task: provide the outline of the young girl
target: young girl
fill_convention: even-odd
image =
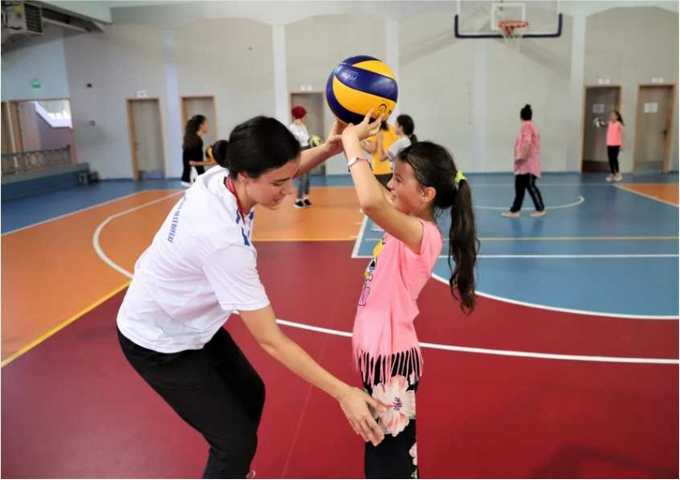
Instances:
[[[342,136],[343,145],[362,211],[385,231],[384,238],[374,251],[375,255],[365,273],[365,282],[358,304],[353,333],[353,351],[365,388],[375,399],[388,406],[387,410],[377,415],[378,422],[385,433],[384,441],[377,446],[365,445],[365,473],[368,478],[416,478],[418,474],[415,415],[415,394],[422,371],[422,360],[414,325],[418,313],[417,298],[430,277],[444,242],[434,218],[440,211],[449,210],[451,217],[449,236],[449,261],[455,260],[455,268],[449,282],[451,292],[460,302],[462,311],[469,313],[475,307],[475,288],[474,269],[478,248],[470,188],[462,172],[458,171],[450,154],[442,147],[430,142],[420,142],[404,149],[397,158],[395,171],[387,190],[383,189],[372,173],[359,142],[360,138],[379,125],[379,120],[369,124],[370,112],[361,124],[347,127]]]
[[[615,110],[610,115],[606,137],[607,148],[611,174],[606,178],[607,182],[620,182],[623,178],[620,173],[618,157],[619,153],[623,146],[623,129],[624,123],[621,115],[619,111]]]
[[[514,150],[514,164],[513,169],[515,176],[515,197],[510,210],[502,213],[504,217],[515,218],[520,216],[525,190],[529,191],[536,210],[529,215],[536,217],[540,217],[546,214],[541,193],[536,185],[536,179],[541,176],[540,153],[540,137],[532,119],[533,114],[531,106],[527,104],[520,110],[521,127],[516,139]]]

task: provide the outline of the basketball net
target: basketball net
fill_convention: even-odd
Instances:
[[[497,25],[502,35],[506,45],[519,49],[520,42],[529,25],[528,21],[520,20],[500,20]]]

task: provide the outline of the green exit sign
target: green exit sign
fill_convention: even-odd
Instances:
[[[31,81],[31,85],[33,89],[40,89],[42,85],[40,80],[38,79],[34,79]]]

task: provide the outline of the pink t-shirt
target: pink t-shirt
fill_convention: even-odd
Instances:
[[[413,379],[419,377],[422,370],[422,359],[415,330],[414,321],[419,312],[417,300],[419,294],[431,276],[435,264],[443,245],[442,237],[436,224],[422,221],[423,233],[420,253],[416,254],[401,241],[386,233],[383,240],[374,248],[374,255],[365,272],[365,281],[359,301],[353,329],[353,348],[355,360],[364,380],[373,385],[375,381],[376,365],[383,366],[382,381],[386,382],[393,374],[388,367],[395,359],[398,374],[413,375]]]
[[[540,137],[536,128],[532,121],[523,121],[519,132],[516,138],[514,149],[514,162],[513,171],[515,175],[532,174],[538,177],[541,177],[540,152]]]
[[[606,139],[607,146],[622,146],[622,126],[620,122],[616,121],[612,122],[610,121],[608,124]]]

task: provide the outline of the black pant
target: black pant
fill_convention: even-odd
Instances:
[[[382,186],[388,189],[387,185],[392,177],[392,174],[376,174],[375,176],[376,178]]]
[[[532,174],[515,175],[515,198],[510,212],[518,212],[521,210],[525,192],[525,190],[528,190],[533,201],[536,211],[543,211],[545,208],[541,194],[536,185],[536,176]]]
[[[415,372],[407,367],[404,354],[398,354],[392,362],[392,377],[386,385],[382,377],[382,361],[376,360],[374,370],[374,384],[369,383],[366,378],[362,378],[365,390],[368,394],[374,396],[375,389],[381,389],[383,393],[390,390],[391,394],[388,398],[380,392],[377,398],[390,406],[390,408],[405,414],[400,423],[383,424],[383,417],[378,418],[377,422],[382,427],[385,434],[383,441],[377,446],[373,446],[370,442],[365,443],[364,456],[364,472],[366,478],[390,478],[394,479],[407,478],[418,478],[419,474],[417,463],[415,397],[419,382]],[[397,370],[401,364],[401,371]]]
[[[619,164],[618,157],[620,150],[620,146],[607,146],[608,157],[609,159],[610,170],[612,174],[619,174]]]
[[[201,350],[188,350],[171,354],[159,353],[137,345],[118,332],[119,340],[124,354],[132,366],[143,378],[184,420],[201,433],[210,445],[208,460],[203,474],[204,478],[244,478],[250,470],[250,464],[255,454],[257,443],[257,431],[264,406],[265,388],[262,380],[226,330],[221,328]]]
[[[191,169],[192,167],[187,160],[183,164],[183,169],[181,179],[182,182],[191,183]],[[200,165],[194,167],[199,175],[204,174],[205,170],[204,166]]]

